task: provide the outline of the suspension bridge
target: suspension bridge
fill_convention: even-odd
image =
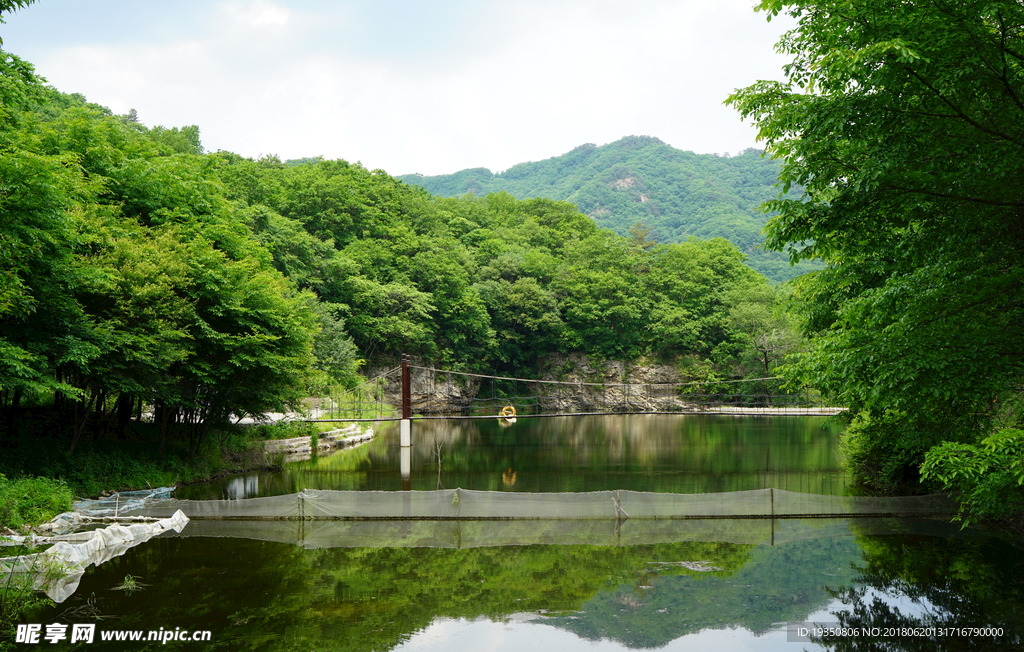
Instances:
[[[830,416],[846,410],[829,404],[817,392],[784,392],[780,378],[724,379],[672,382],[609,381],[598,377],[591,381],[520,378],[447,370],[413,364],[408,355],[403,357],[400,365],[381,374],[343,395],[321,400],[312,405],[306,421],[320,422],[343,421],[379,421],[433,419],[485,419],[513,416],[517,418],[630,414],[700,414]]]

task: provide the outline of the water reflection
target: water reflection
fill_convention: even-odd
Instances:
[[[538,419],[520,418],[516,424],[502,429],[495,420],[426,420],[413,422],[413,445],[404,460],[395,427],[382,426],[377,437],[367,445],[287,466],[284,473],[261,473],[257,489],[246,497],[288,494],[307,488],[354,490],[429,490],[445,488],[533,492],[621,489],[682,493],[703,493],[769,488],[837,495],[847,494],[848,487],[839,456],[838,441],[839,425],[821,417],[744,417],[688,415],[629,415]],[[180,488],[178,498],[223,498],[229,493],[223,481],[211,485]]]
[[[100,629],[188,628],[212,630],[214,640],[205,649],[244,650],[353,650],[514,649],[530,644],[539,649],[634,649],[699,645],[701,649],[823,649],[814,643],[785,643],[784,622],[826,618],[851,623],[894,623],[894,613],[918,620],[931,613],[950,623],[974,626],[999,625],[1008,634],[1000,641],[961,640],[885,649],[995,649],[1021,640],[1024,585],[1020,549],[1001,539],[932,521],[888,520],[888,531],[902,534],[878,535],[882,521],[810,521],[804,528],[820,536],[772,546],[711,541],[605,546],[534,545],[464,548],[368,547],[307,549],[297,545],[227,537],[177,537],[157,539],[86,574],[80,592],[60,609],[92,608],[101,616]],[[130,574],[147,587],[133,596],[114,589]],[[58,611],[36,614],[28,622],[54,622]],[[87,649],[130,649],[97,642]],[[838,645],[834,649],[871,649]]]
[[[920,623],[930,618],[953,625],[1003,627],[1005,637],[997,641],[972,638],[900,641],[883,649],[998,649],[1019,643],[1024,626],[1024,566],[1019,543],[930,519],[713,520],[703,521],[574,521],[570,527],[547,521],[402,522],[194,521],[178,537],[161,537],[87,572],[77,594],[58,608],[30,615],[28,623],[97,621],[106,630],[177,628],[212,631],[213,639],[204,649],[257,651],[303,650],[598,649],[822,650],[824,644],[788,642],[784,623],[814,619],[856,624]],[[506,429],[488,421],[417,421],[410,455],[402,459],[397,432],[383,429],[371,444],[294,466],[279,474],[253,474],[179,492],[179,498],[212,498],[286,494],[305,489],[383,489],[456,487],[505,491],[583,491],[613,489],[689,493],[774,488],[830,494],[846,493],[837,450],[837,428],[815,418],[646,416],[521,420]],[[831,641],[830,649],[880,649],[876,641]],[[96,641],[85,649],[165,649]],[[146,588],[132,595],[117,589],[129,574]]]
[[[461,619],[438,619],[427,628],[393,649],[397,652],[448,652],[452,650],[487,650],[495,652],[518,652],[522,650],[557,650],[561,652],[616,652],[624,649],[620,642],[612,640],[589,640],[578,637],[569,632],[557,630],[540,623],[518,620],[499,622],[483,619],[472,621]],[[707,650],[730,651],[755,650],[759,652],[800,652],[802,648],[787,641],[785,633],[775,631],[762,635],[756,635],[743,628],[708,630],[682,636],[657,649],[661,652]]]
[[[233,500],[247,498],[259,495],[259,474],[249,474],[247,475],[237,476],[227,479],[224,494],[226,499]]]
[[[891,636],[886,641],[886,650],[1020,650],[1024,643],[1024,559],[1019,548],[1012,548],[996,537],[976,535],[957,537],[954,546],[919,537],[887,538],[860,537],[861,559],[856,566],[858,576],[855,581],[830,591],[836,601],[832,619],[845,627],[884,631],[925,630],[937,628],[931,641],[921,636]],[[820,642],[832,650],[861,650],[870,642],[862,637]],[[965,635],[966,630],[988,630],[989,635]]]

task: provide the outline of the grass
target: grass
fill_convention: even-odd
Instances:
[[[274,423],[254,425],[248,428],[251,437],[260,440],[274,440],[317,435],[322,429],[320,424],[296,421],[283,421]]]
[[[139,581],[139,578],[130,574],[127,574],[120,585],[114,587],[110,590],[124,591],[126,594],[130,595],[139,590],[148,586]]]
[[[0,576],[0,652],[16,649],[10,643],[4,640],[4,635],[11,635],[11,641],[17,624],[22,622],[25,616],[39,609],[53,604],[52,600],[35,590],[33,584],[34,579],[32,573],[18,574],[11,572],[6,572]],[[61,572],[56,568],[45,568],[40,565],[39,570],[46,573]],[[21,550],[22,554],[31,554],[34,550]]]
[[[45,522],[57,514],[71,509],[73,498],[96,496],[107,492],[183,484],[211,478],[228,473],[273,466],[259,444],[261,434],[251,429],[219,432],[208,437],[199,453],[189,456],[184,442],[172,444],[161,454],[158,434],[152,424],[138,424],[134,439],[119,441],[82,442],[73,455],[68,453],[66,442],[29,434],[33,430],[24,430],[20,438],[5,443],[5,453],[0,465],[0,490],[0,527],[20,528]]]
[[[162,451],[159,429],[155,424],[133,422],[124,436],[85,434],[72,455],[66,440],[50,435],[54,430],[46,411],[22,416],[17,433],[10,433],[3,443],[4,454],[0,459],[0,528],[22,528],[45,522],[57,514],[71,509],[73,497],[94,497],[108,492],[184,484],[201,481],[230,473],[277,466],[281,460],[268,458],[260,443],[264,440],[309,436],[316,442],[322,432],[335,428],[337,424],[286,422],[231,428],[210,433],[198,454],[188,455],[186,441],[169,439]]]
[[[0,473],[0,527],[15,529],[47,521],[58,514],[72,510],[73,491],[64,480],[41,477],[26,477],[15,479],[9,479]]]

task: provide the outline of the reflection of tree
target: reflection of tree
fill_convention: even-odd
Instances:
[[[212,640],[202,644],[204,650],[252,651],[285,649],[277,644],[288,623],[306,619],[311,595],[311,572],[307,552],[295,546],[239,539],[182,539],[170,537],[154,539],[122,556],[88,570],[75,596],[47,613],[35,614],[36,622],[84,622],[88,619],[62,615],[90,607],[98,616],[98,630],[173,630],[178,627],[187,631],[206,630],[212,631]],[[112,590],[129,574],[146,583],[146,588],[133,594]],[[166,650],[166,645],[157,642],[132,644],[131,650]],[[106,647],[98,640],[80,649],[124,649],[123,644]]]
[[[558,491],[574,492],[610,489],[688,493],[746,490],[770,487],[813,493],[842,493],[847,485],[838,460],[838,427],[818,417],[743,418],[689,415],[630,415],[573,418],[521,419],[511,428],[501,429],[495,420],[426,420],[413,423],[412,484],[414,490],[435,490],[439,484],[436,442],[444,442],[441,486],[493,491],[510,490],[502,475],[509,468],[516,471],[515,491],[539,492]],[[288,464],[283,472],[261,473],[259,483],[263,495],[286,495],[307,487],[342,490],[401,490],[398,433],[381,430],[373,442],[313,460]],[[178,497],[194,499],[221,498],[222,489],[218,485],[204,491],[203,487],[183,487]]]
[[[857,587],[846,586],[831,593],[850,610],[835,612],[841,626],[862,628],[923,627],[1002,627],[1003,636],[995,639],[951,634],[941,638],[905,637],[882,639],[848,639],[820,641],[822,645],[835,650],[987,650],[1020,649],[1024,641],[1024,612],[1020,606],[1024,597],[1024,562],[1019,549],[997,539],[965,535],[957,539],[915,537],[885,538],[863,537],[864,561]]]
[[[781,621],[802,621],[834,599],[841,600],[851,612],[835,616],[846,626],[925,625],[926,619],[902,604],[916,599],[940,625],[1003,627],[1008,634],[997,646],[976,638],[950,637],[940,640],[832,641],[827,644],[837,650],[885,649],[906,650],[1008,649],[1024,630],[1024,560],[1013,546],[977,536],[934,537],[903,535],[885,537],[828,538],[765,546],[702,542],[628,546],[513,546],[458,549],[406,548],[342,548],[306,550],[295,545],[227,538],[158,539],[87,572],[75,602],[59,606],[60,611],[93,599],[107,629],[187,628],[212,630],[210,649],[249,651],[301,650],[388,650],[440,618],[504,620],[514,613],[547,611],[542,621],[589,639],[612,639],[631,647],[655,647],[704,629],[742,627],[759,636]],[[131,596],[113,590],[130,573],[149,587]],[[40,613],[34,622],[54,622],[56,617]],[[842,587],[830,593],[822,584]]]
[[[746,562],[750,546],[714,543],[686,543],[615,548],[592,546],[536,546],[450,550],[403,548],[375,549],[339,549],[315,551],[313,565],[314,586],[309,616],[292,628],[294,648],[324,649],[324,642],[337,636],[339,628],[350,644],[337,649],[389,649],[439,617],[474,619],[484,617],[500,621],[515,613],[536,611],[575,612],[589,599],[607,586],[643,584],[650,581],[651,560],[708,559],[723,570],[717,574],[727,576]]]
[[[682,567],[652,570],[655,561],[705,560],[721,570],[713,574],[724,579],[747,563],[752,546],[720,543],[687,543],[616,547],[588,546],[536,546],[454,549],[408,548],[345,548],[306,550],[295,546],[239,539],[155,539],[152,543],[87,573],[78,600],[100,595],[97,605],[106,618],[101,627],[119,629],[185,628],[211,630],[214,638],[207,648],[245,651],[308,650],[387,651],[439,618],[487,618],[499,621],[519,612],[572,612],[607,587],[644,585],[656,580],[653,575],[696,574]],[[120,583],[129,572],[150,586],[131,597],[107,589]],[[54,618],[42,613],[38,622],[51,622]]]
[[[838,432],[818,418],[736,419],[732,417],[631,415],[559,419],[521,419],[511,428],[503,429],[490,421],[425,420],[413,423],[412,489],[431,490],[438,488],[437,442],[444,441],[441,482],[444,487],[497,491],[510,489],[501,474],[510,468],[516,471],[515,491],[587,491],[611,489],[689,493],[744,490],[771,487],[815,493],[842,492],[845,486],[838,460]],[[366,446],[287,467],[281,478],[288,478],[285,494],[309,486],[327,489],[396,490],[400,487],[398,439],[385,434]],[[277,486],[268,477],[266,487]]]

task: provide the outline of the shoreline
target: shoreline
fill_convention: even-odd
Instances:
[[[354,423],[347,426],[316,435],[317,440],[315,450],[316,454],[324,453],[354,446],[372,440],[375,434],[372,428],[364,428]],[[269,456],[283,454],[285,462],[298,461],[310,458],[314,454],[313,435],[308,435],[286,439],[266,440],[262,442],[265,453]]]

